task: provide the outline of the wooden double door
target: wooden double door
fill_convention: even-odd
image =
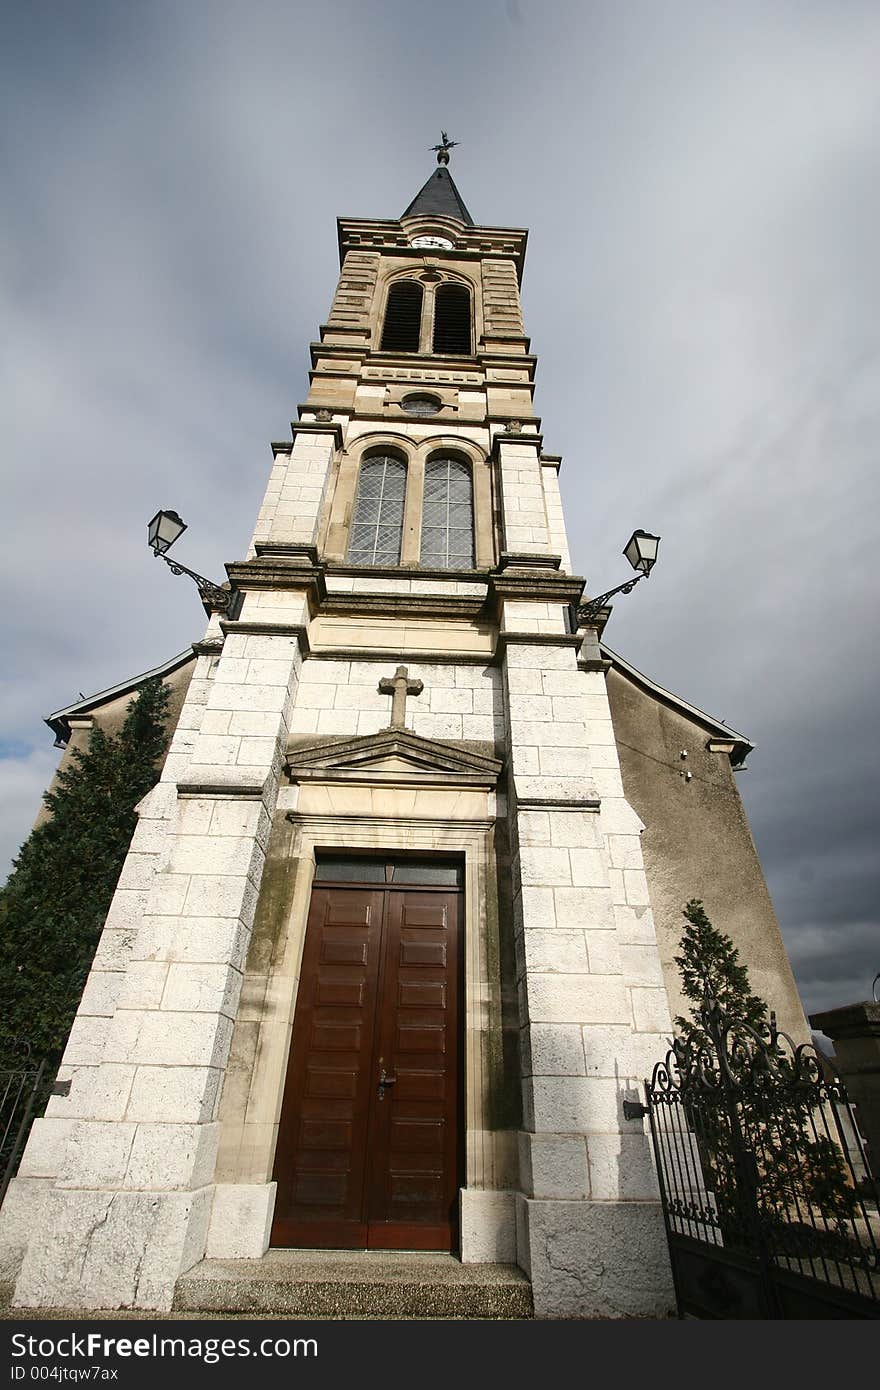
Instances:
[[[455,1246],[461,1166],[459,1010],[459,946],[462,895],[456,884],[458,869],[369,864],[370,876],[384,875],[384,883],[317,882],[312,891],[274,1173],[278,1187],[271,1243],[277,1246],[451,1250]],[[394,882],[396,877],[441,879],[439,885]],[[366,875],[367,869],[354,865],[346,876]]]

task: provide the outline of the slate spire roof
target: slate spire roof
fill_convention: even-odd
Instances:
[[[440,165],[432,174],[401,216],[441,215],[452,217],[470,226],[474,225],[473,219],[468,211],[448,170],[444,165]]]

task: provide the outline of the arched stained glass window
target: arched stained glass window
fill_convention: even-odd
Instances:
[[[471,297],[467,287],[454,283],[445,283],[438,286],[435,293],[433,339],[433,352],[437,354],[469,354],[471,350]]]
[[[423,568],[468,569],[474,566],[473,507],[473,487],[470,467],[459,459],[439,456],[429,460],[426,466],[422,523],[420,563]]]
[[[404,462],[395,456],[369,456],[361,465],[347,558],[350,563],[358,565],[397,565],[400,561],[407,470]]]
[[[423,293],[422,285],[415,281],[404,280],[394,283],[389,289],[380,351],[419,352]]]

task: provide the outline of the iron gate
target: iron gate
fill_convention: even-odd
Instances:
[[[679,1314],[707,1318],[870,1318],[880,1316],[880,1278],[878,1194],[843,1083],[829,1074],[812,1045],[797,1045],[777,1029],[774,1014],[764,1036],[732,1017],[707,992],[700,1008],[700,1024],[688,1040],[678,1040],[646,1084],[647,1105]]]
[[[45,1059],[38,1061],[32,1058],[30,1043],[15,1041],[0,1068],[0,1204],[5,1196],[8,1185],[15,1173],[29,1126],[37,1093],[44,1075]]]

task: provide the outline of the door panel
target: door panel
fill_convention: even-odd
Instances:
[[[370,1098],[370,1078],[381,945],[384,896],[381,891],[316,888],[312,894],[276,1158],[277,1200],[272,1239],[277,1244],[358,1245],[367,1237],[362,1208]]]
[[[411,1247],[448,1249],[458,1192],[457,1137],[458,1089],[457,992],[458,894],[411,891],[388,894],[378,1035],[379,1069],[390,1071],[396,1081],[374,1105],[371,1148],[377,1158],[371,1168],[369,1202],[370,1244],[393,1245],[405,1240]]]
[[[272,1239],[275,1244],[372,1248],[451,1249],[454,1236],[459,1181],[458,982],[459,894],[454,891],[315,887],[310,910],[276,1159],[277,1200]]]

